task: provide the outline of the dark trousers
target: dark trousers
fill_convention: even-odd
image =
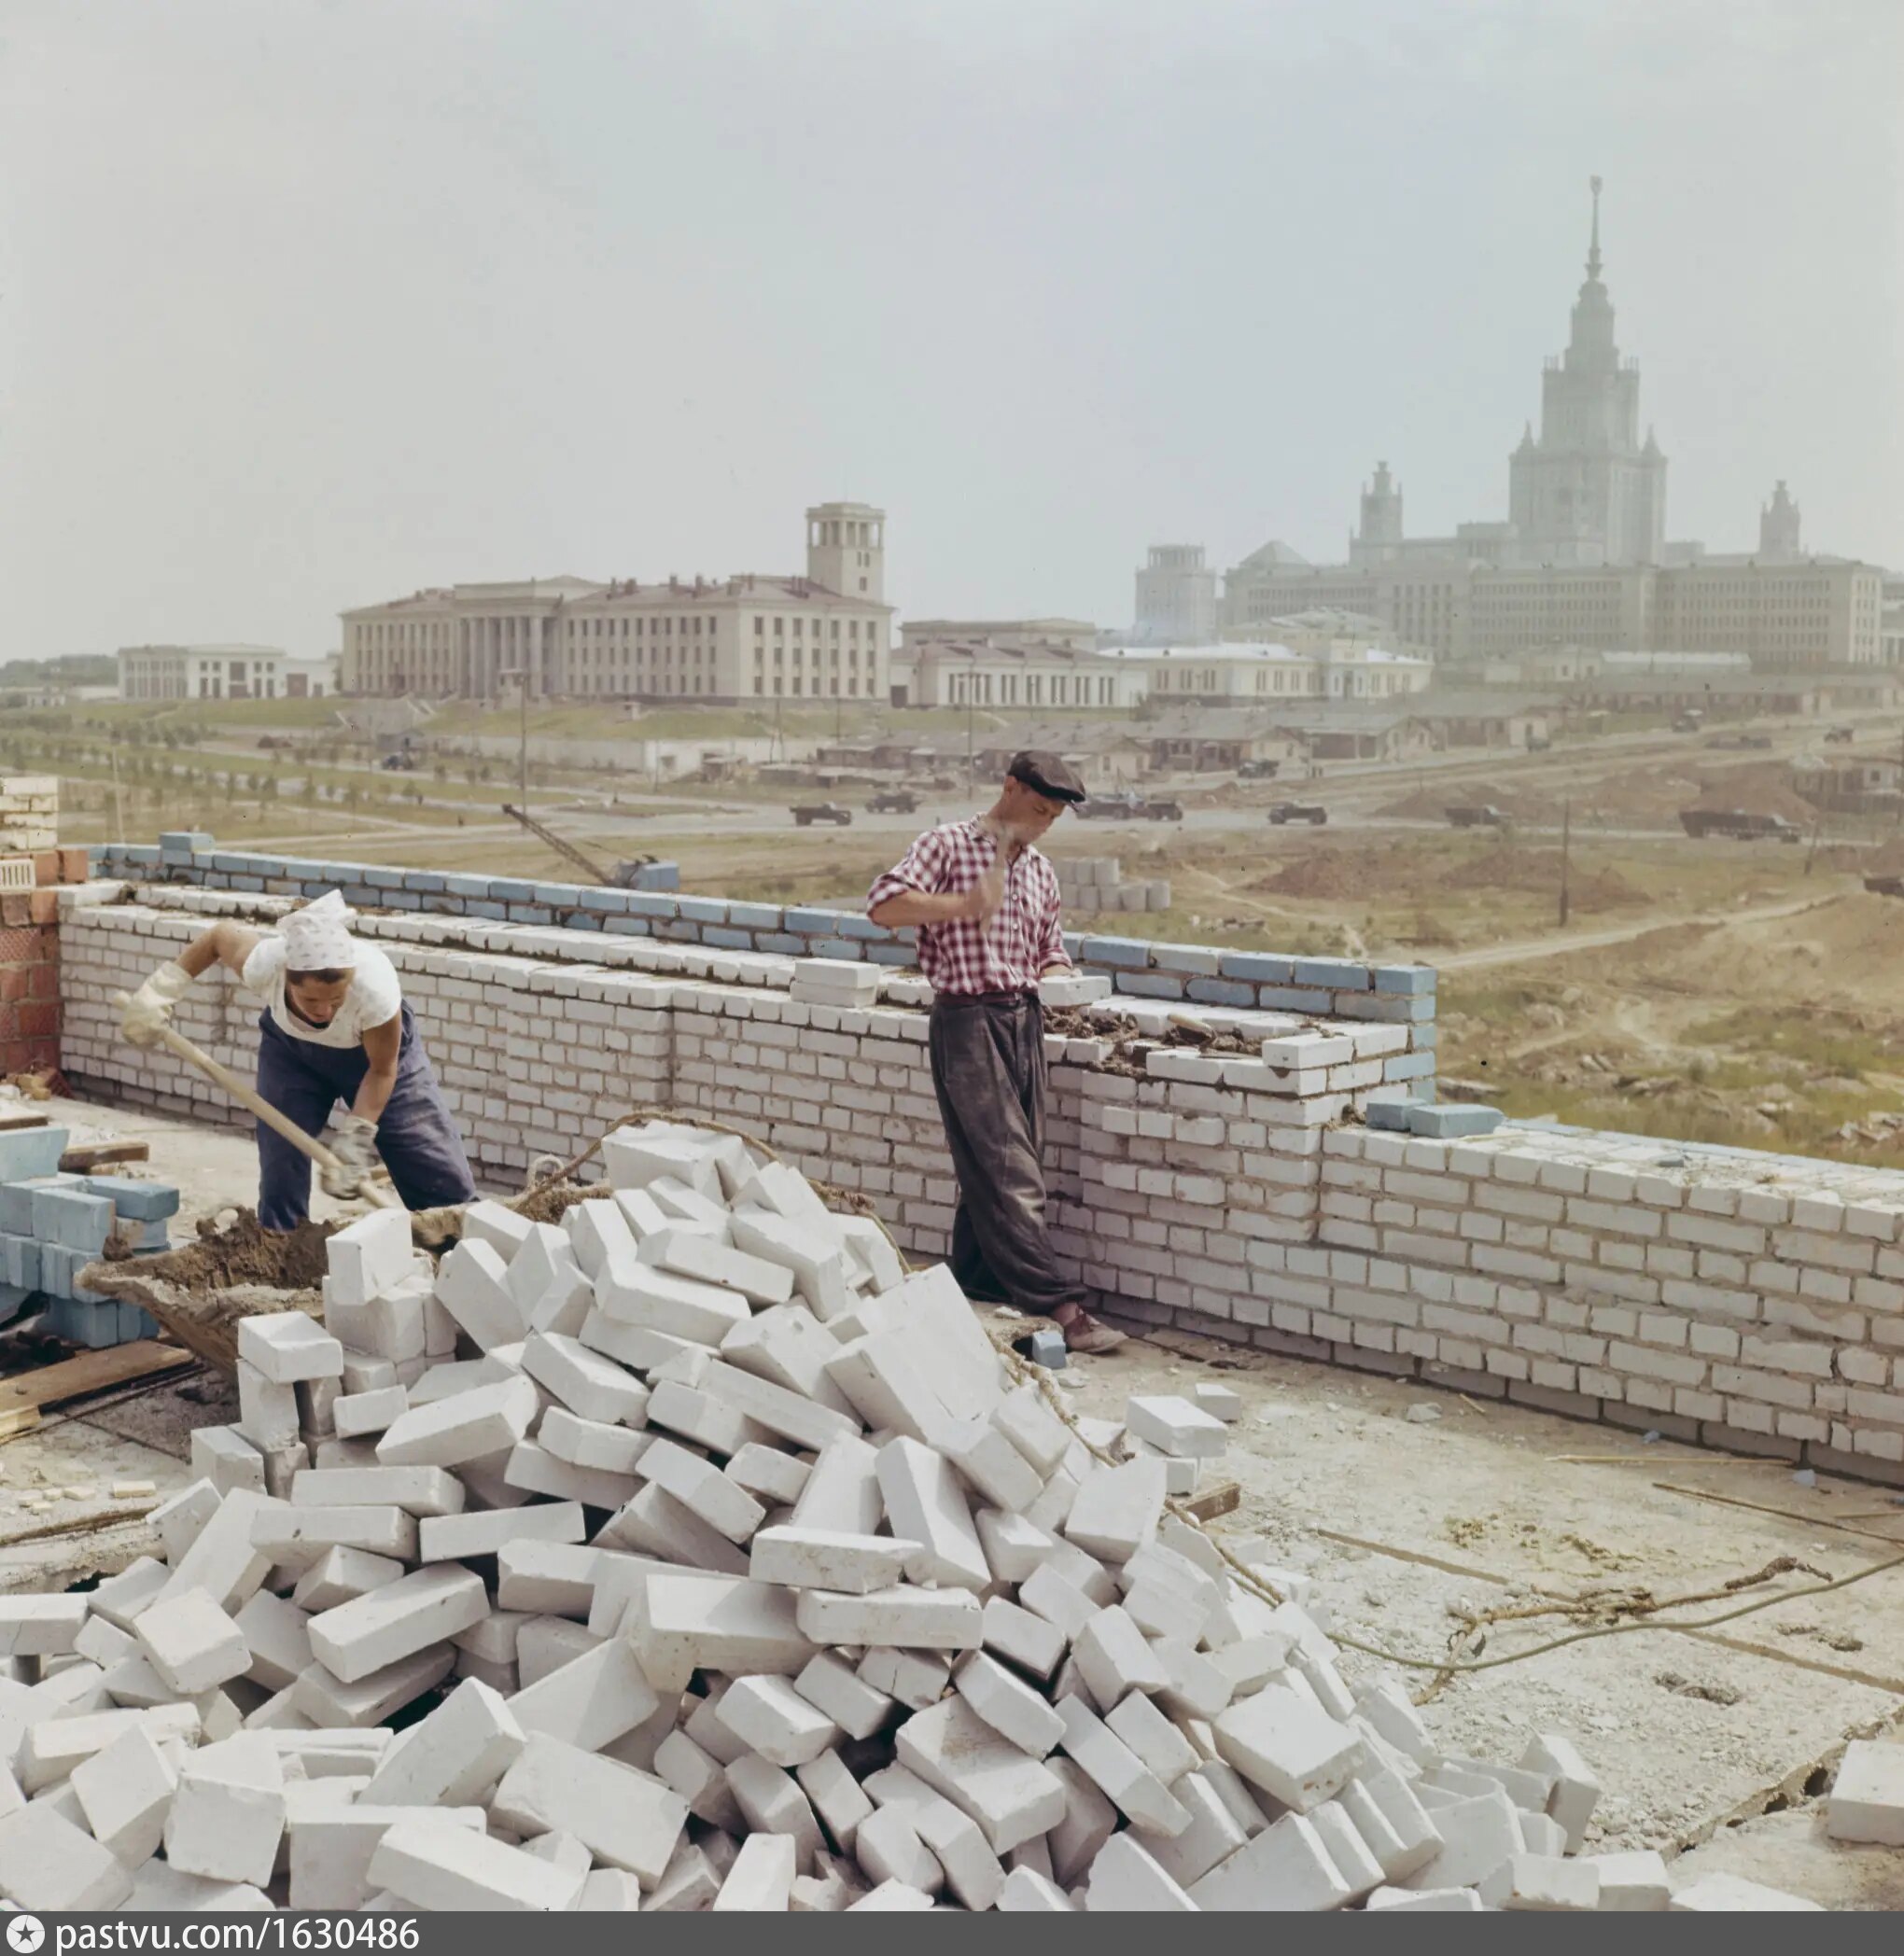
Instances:
[[[401,1008],[401,1044],[397,1083],[378,1125],[377,1148],[399,1196],[411,1210],[473,1200],[476,1193],[460,1134],[451,1114],[407,1004]],[[352,1103],[370,1065],[362,1047],[329,1047],[297,1039],[280,1030],[268,1009],[262,1014],[258,1085],[261,1097],[314,1137],[323,1131],[336,1102]],[[289,1230],[308,1218],[312,1162],[274,1130],[260,1123],[256,1126],[260,1163],[259,1222],[269,1230]]]
[[[1029,1312],[1048,1315],[1068,1303],[1082,1302],[1081,1286],[1061,1270],[1046,1232],[1043,1153],[1046,1078],[1042,1005],[1032,994],[939,995],[931,1011],[929,1048],[934,1083],[959,1188],[949,1267],[968,1296],[1005,1302]]]

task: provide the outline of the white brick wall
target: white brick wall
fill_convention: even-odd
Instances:
[[[1049,1148],[1057,1241],[1113,1308],[1295,1355],[1451,1382],[1469,1391],[1904,1481],[1904,1174],[1635,1138],[1521,1126],[1473,1140],[1435,1142],[1340,1124],[1350,1100],[1333,1077],[1301,1098],[1282,1081],[1161,1055],[1141,1078],[1100,1068],[1097,1041],[1053,1041]],[[925,1013],[909,1007],[836,1008],[793,1002],[768,961],[693,951],[710,975],[647,975],[656,947],[639,940],[401,918],[402,930],[376,930],[395,962],[481,1173],[514,1181],[535,1153],[574,1154],[631,1105],[668,1102],[754,1130],[809,1174],[870,1198],[911,1250],[943,1254],[955,1196],[927,1063]],[[62,921],[65,1069],[82,1090],[223,1120],[234,1118],[213,1086],[165,1055],[140,1053],[119,1040],[111,999],[194,933],[210,908],[257,911],[256,901],[193,893],[194,901],[74,909]],[[179,1012],[180,1029],[241,1074],[256,1068],[256,1005],[212,975]]]

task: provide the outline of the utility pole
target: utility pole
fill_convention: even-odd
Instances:
[[[1571,800],[1563,800],[1563,807],[1559,907],[1559,924],[1563,929],[1568,925],[1570,914],[1570,874]]]
[[[125,823],[119,763],[118,742],[114,739],[108,743],[111,764],[116,830],[118,838],[122,841],[129,837]]]
[[[973,751],[973,705],[972,682],[968,677],[966,700],[967,709],[966,723],[967,744],[967,789],[969,793],[975,775],[975,766]]]

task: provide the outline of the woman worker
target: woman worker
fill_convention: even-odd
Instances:
[[[347,1198],[381,1156],[399,1197],[410,1210],[472,1200],[476,1193],[462,1142],[388,957],[348,933],[354,915],[335,889],[285,917],[279,933],[261,933],[231,921],[219,921],[198,937],[176,960],[161,964],[124,1005],[121,1029],[135,1045],[152,1045],[196,978],[218,963],[264,1000],[257,1085],[261,1097],[314,1137],[323,1130],[338,1100],[345,1104],[326,1141],[345,1172],[322,1178],[327,1194]],[[288,1232],[308,1218],[311,1161],[262,1121],[257,1128],[260,1163],[259,1221],[266,1230]]]

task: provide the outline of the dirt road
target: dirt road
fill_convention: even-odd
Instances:
[[[1462,971],[1524,963],[1616,945],[1639,939],[1659,929],[1692,923],[1748,923],[1769,921],[1799,915],[1834,901],[1837,892],[1822,891],[1793,900],[1721,915],[1653,915],[1607,929],[1489,945],[1478,948],[1438,955],[1434,961],[1440,971]]]

